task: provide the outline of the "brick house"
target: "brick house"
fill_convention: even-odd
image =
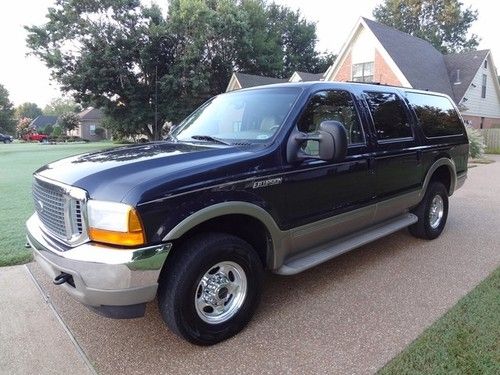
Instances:
[[[440,92],[449,95],[458,106],[465,120],[477,128],[489,128],[500,123],[500,88],[495,67],[490,50],[472,51],[455,54],[443,55],[428,42],[395,29],[365,18],[360,18],[342,48],[336,61],[325,74],[325,80],[336,81],[355,81],[374,82]]]
[[[103,133],[100,129],[102,129],[102,122],[104,115],[100,109],[90,107],[77,114],[80,119],[80,123],[78,127],[72,131],[68,132],[68,135],[81,137],[81,138],[92,141],[97,141],[105,139],[110,139],[110,134],[107,129],[103,129]]]

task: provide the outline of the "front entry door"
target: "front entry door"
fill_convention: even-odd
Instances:
[[[374,174],[371,168],[365,134],[353,97],[349,92],[341,90],[325,90],[313,94],[303,114],[297,124],[298,131],[313,132],[317,130],[322,121],[333,120],[341,122],[346,128],[348,136],[348,154],[344,161],[336,163],[312,158],[297,165],[289,165],[285,168],[284,181],[287,198],[287,225],[292,231],[294,251],[299,251],[357,230],[370,224],[373,215],[372,208],[366,208],[371,204],[374,197]],[[310,140],[303,148],[305,153],[315,157],[318,153],[318,143]]]

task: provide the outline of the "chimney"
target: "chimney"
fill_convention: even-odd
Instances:
[[[460,69],[457,69],[456,74],[456,79],[454,83],[454,85],[458,85],[461,84],[460,77]]]

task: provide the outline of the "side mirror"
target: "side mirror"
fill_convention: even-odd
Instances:
[[[312,133],[294,132],[290,137],[287,146],[287,160],[291,163],[313,158],[332,161],[340,161],[344,159],[347,151],[347,133],[345,128],[339,121],[324,121],[320,124],[319,131]],[[302,150],[302,145],[308,141],[318,142],[318,155],[309,155]]]

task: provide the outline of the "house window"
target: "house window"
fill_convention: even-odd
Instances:
[[[486,70],[487,66],[487,60],[485,60],[484,63],[484,67]]]
[[[92,124],[90,125],[89,126],[89,132],[91,136],[93,136],[97,133],[95,133],[96,127],[96,125]]]
[[[481,96],[482,98],[486,98],[486,88],[487,76],[488,75],[484,74],[482,76],[482,87]]]
[[[373,82],[373,78],[374,64],[373,62],[367,62],[365,63],[353,64],[352,69],[352,80],[356,82]]]

